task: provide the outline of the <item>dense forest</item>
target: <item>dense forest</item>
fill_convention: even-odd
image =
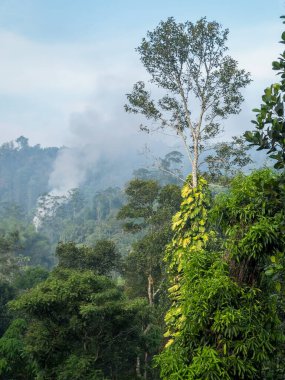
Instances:
[[[226,54],[227,32],[216,22],[208,22],[204,17],[195,23],[178,23],[170,17],[148,33],[137,50],[142,63],[151,79],[150,83],[137,82],[127,97],[126,111],[144,116],[143,132],[160,129],[173,131],[180,139],[185,152],[172,151],[161,158],[155,167],[147,168],[137,167],[123,185],[103,179],[106,166],[90,170],[79,187],[56,192],[50,179],[58,157],[65,148],[42,148],[38,145],[30,146],[27,138],[22,136],[15,141],[3,144],[0,148],[0,376],[3,380],[64,380],[205,379],[285,379],[285,303],[284,293],[285,241],[285,124],[284,120],[285,80],[285,52],[273,64],[273,68],[279,75],[278,82],[265,89],[251,130],[226,142],[216,139],[222,130],[221,121],[239,112],[243,100],[242,91],[250,82],[250,74],[239,68],[237,62]],[[254,160],[251,154],[253,148],[263,151],[271,158],[272,166],[249,171],[249,166]],[[162,98],[151,98],[155,87]],[[185,175],[186,160],[191,174]],[[191,97],[197,99],[192,110]],[[285,31],[280,42],[285,43]]]

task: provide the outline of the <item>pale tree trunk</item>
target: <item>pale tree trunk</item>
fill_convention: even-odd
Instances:
[[[140,358],[138,356],[137,359],[136,373],[139,378],[147,379],[147,367],[148,357],[148,353],[146,350],[144,353],[144,366],[143,377],[141,374],[140,362]],[[149,274],[148,277],[148,290],[147,288],[148,294],[148,301],[150,306],[154,306],[154,282],[153,278],[151,274]],[[145,334],[148,332],[151,327],[151,323],[150,325],[149,323],[143,332]]]
[[[192,184],[193,188],[196,188],[198,185],[198,172],[199,154],[200,156],[199,147],[199,143],[201,139],[201,133],[203,122],[204,115],[205,111],[204,100],[202,102],[200,115],[199,120],[196,126],[192,131],[193,147],[193,151],[192,172],[192,179],[193,183]]]
[[[196,138],[194,141],[193,153],[192,170],[192,187],[195,188],[197,187],[198,183],[198,158],[199,160],[198,144],[196,140],[195,142]]]
[[[153,287],[154,283],[153,278],[151,275],[152,274],[149,274],[148,279],[148,295],[149,305],[152,306],[153,304],[153,293],[154,295]]]
[[[177,132],[181,137],[183,141],[190,162],[192,166],[192,188],[196,188],[198,184],[198,162],[199,156],[198,143],[200,130],[203,116],[203,112],[201,112],[199,123],[198,127],[194,128],[196,127],[192,124],[190,113],[188,108],[187,101],[180,79],[179,78],[178,83],[182,100],[190,134],[192,136],[193,148],[193,155],[191,154],[187,140],[187,138],[181,129],[179,128]]]
[[[137,356],[136,365],[136,374],[137,378],[141,379],[139,378],[143,377],[141,375],[141,369],[140,358],[141,357]]]
[[[144,365],[144,374],[143,378],[146,380],[147,380],[147,368],[148,354],[149,353],[145,352]]]
[[[191,154],[187,140],[186,136],[181,128],[176,129],[177,134],[182,138],[184,146],[185,146],[187,154],[192,166],[192,187],[195,188],[198,186],[198,173],[199,151],[199,144],[201,137],[201,131],[206,108],[205,103],[205,98],[203,94],[201,101],[201,109],[199,119],[196,125],[192,122],[191,117],[191,113],[188,108],[187,100],[187,96],[186,96],[181,82],[181,78],[179,76],[177,79],[177,83],[179,90],[183,106],[185,113],[190,135],[192,139],[193,147],[193,154]],[[207,78],[208,81],[208,75]]]

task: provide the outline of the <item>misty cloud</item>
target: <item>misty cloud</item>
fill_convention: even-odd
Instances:
[[[125,101],[124,94],[130,91],[133,83],[139,80],[146,80],[146,73],[134,49],[139,43],[145,32],[145,27],[141,33],[137,32],[128,37],[119,35],[111,38],[68,42],[60,40],[56,42],[40,41],[8,30],[0,29],[1,58],[0,65],[1,78],[0,85],[0,93],[1,99],[0,110],[1,116],[0,123],[2,142],[14,139],[21,135],[29,137],[30,141],[35,144],[40,143],[45,146],[54,145],[68,145],[73,138],[69,124],[70,114],[77,112],[85,113],[88,108],[100,110],[100,117],[107,118],[119,118],[116,128],[121,127],[121,115],[117,111],[116,105],[120,103],[121,109]],[[246,29],[231,28],[229,37],[230,49],[229,53],[240,62],[240,66],[251,72],[254,80],[250,87],[247,100],[250,110],[257,105],[265,84],[269,84],[274,77],[271,67],[271,61],[277,57],[280,51],[280,45],[278,41],[282,25],[277,19],[276,23],[265,25],[251,26]],[[258,35],[262,37],[258,40],[251,38]]]
[[[95,165],[99,157],[99,153],[94,150],[88,149],[84,150],[80,148],[64,148],[60,150],[60,151],[56,160],[53,172],[51,173],[49,181],[49,185],[52,189],[52,193],[58,195],[62,195],[68,192],[68,190],[79,187],[84,181],[86,177],[87,171]]]
[[[138,131],[138,125],[144,120],[124,113],[123,106],[126,100],[125,93],[130,92],[133,84],[138,80],[147,80],[147,75],[134,49],[145,32],[145,27],[140,35],[135,35],[126,40],[120,35],[106,40],[67,42],[60,41],[56,43],[36,40],[10,31],[0,30],[0,40],[2,55],[0,66],[1,75],[0,94],[8,99],[0,104],[2,138],[3,142],[25,134],[33,144],[56,145],[64,145],[68,147],[60,150],[50,181],[50,187],[64,193],[69,189],[80,186],[86,179],[90,171],[97,172],[98,167],[104,167],[105,178],[109,177],[109,182],[123,181],[122,176],[145,163],[145,158],[139,154],[147,143],[154,157],[162,156],[173,148],[179,149],[179,142],[171,137],[154,134],[148,136]],[[273,77],[270,61],[276,57],[281,48],[277,41],[281,24],[273,28],[274,24],[266,32],[267,39],[254,43],[246,36],[261,35],[263,29],[259,26],[254,30],[231,30],[229,41],[232,41],[230,52],[240,62],[240,66],[252,72],[255,80],[245,92],[245,101],[242,113],[224,122],[225,132],[221,138],[225,140],[251,127],[250,121],[253,117],[251,109],[258,105],[265,83],[270,83]],[[272,40],[277,42],[273,47]]]
[[[89,173],[97,174],[100,182],[101,186],[115,186],[122,185],[131,175],[133,170],[143,165],[147,165],[147,157],[142,153],[147,145],[151,151],[158,155],[163,155],[171,149],[171,140],[164,136],[158,135],[148,135],[139,131],[137,126],[139,125],[137,118],[126,114],[123,109],[119,105],[109,113],[99,112],[94,107],[86,109],[85,112],[77,113],[73,114],[70,119],[70,132],[68,142],[68,148],[62,148],[59,153],[52,173],[50,177],[49,184],[54,193],[61,195],[73,188],[80,186],[86,179]],[[116,118],[109,116],[116,115]]]

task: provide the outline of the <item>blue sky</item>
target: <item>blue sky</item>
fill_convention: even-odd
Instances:
[[[152,0],[136,1],[130,0],[19,0],[1,0],[0,4],[1,14],[0,18],[2,27],[38,41],[54,42],[63,41],[88,41],[96,42],[96,38],[114,38],[114,31],[120,35],[128,36],[142,32],[149,28],[153,28],[160,20],[170,16],[182,19],[188,18],[194,20],[202,16],[206,16],[229,26],[236,28],[273,23],[284,10],[284,1],[274,0],[270,1],[260,0],[241,0],[234,2],[227,0],[204,0],[198,1],[188,0]]]
[[[102,146],[108,140],[113,149],[121,149],[127,140],[137,141],[138,149],[142,139],[136,129],[137,120],[124,114],[123,107],[125,95],[136,81],[147,78],[135,50],[148,30],[152,30],[160,21],[174,15],[177,21],[196,20],[204,16],[209,20],[215,20],[230,30],[229,40],[230,54],[240,62],[240,66],[251,72],[253,81],[246,91],[242,114],[225,122],[225,137],[241,132],[251,127],[249,121],[253,116],[250,110],[258,105],[264,87],[274,81],[274,74],[271,70],[271,62],[283,48],[277,43],[284,28],[278,16],[285,14],[285,0],[241,0],[233,2],[229,0],[175,0],[154,0],[150,1],[108,0],[0,0],[0,45],[1,49],[0,70],[0,143],[14,139],[21,135],[28,137],[32,144],[40,143],[44,146],[55,145],[83,145],[96,139],[96,147]],[[112,145],[112,140],[120,141],[122,144]]]

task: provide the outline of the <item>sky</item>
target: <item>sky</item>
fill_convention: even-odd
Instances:
[[[239,62],[239,66],[251,72],[253,82],[244,92],[245,101],[240,115],[232,117],[224,122],[225,138],[251,128],[252,108],[259,105],[263,89],[275,80],[270,64],[283,49],[278,42],[284,27],[279,17],[285,13],[285,0],[240,0],[235,2],[228,0],[143,0],[0,0],[0,46],[1,50],[0,69],[0,144],[23,135],[27,137],[32,145],[39,143],[43,146],[82,146],[95,143],[96,150],[108,145],[107,152],[121,149],[133,143],[138,150],[151,139],[155,147],[160,143],[160,136],[142,137],[137,127],[139,120],[125,113],[123,107],[126,100],[125,94],[131,91],[132,85],[139,80],[147,80],[147,76],[135,50],[148,30],[153,30],[160,21],[172,16],[179,22],[189,20],[194,22],[205,15],[209,21],[216,20],[230,31],[228,40],[229,54]]]

